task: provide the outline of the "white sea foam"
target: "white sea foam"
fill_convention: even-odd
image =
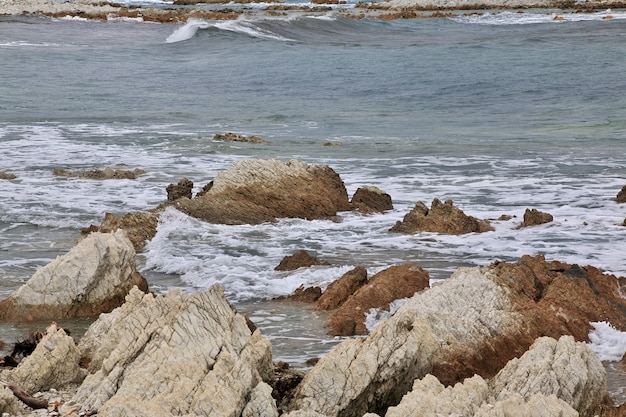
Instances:
[[[289,41],[291,40],[263,28],[259,27],[256,20],[250,20],[241,17],[235,20],[222,21],[215,24],[216,27],[223,30],[239,33],[247,35],[251,37],[284,41]]]
[[[617,330],[607,322],[596,322],[591,323],[594,328],[589,335],[590,342],[588,345],[599,357],[602,361],[620,361],[626,351],[626,332],[622,332]]]
[[[459,16],[450,19],[460,23],[487,25],[524,25],[529,24],[552,23],[577,22],[584,21],[605,21],[626,19],[626,12],[622,11],[614,11],[607,9],[608,10],[592,13],[576,13],[566,12],[552,13],[522,12],[522,13],[506,11],[507,12],[488,13],[465,16]]]
[[[408,301],[408,297],[403,299],[399,299],[392,301],[389,305],[388,310],[371,308],[366,316],[365,325],[367,329],[370,333],[375,330],[375,329],[381,321],[386,320],[392,316],[400,307]]]
[[[197,19],[188,19],[186,23],[182,26],[177,29],[166,39],[166,43],[174,43],[184,41],[192,38],[196,34],[199,29],[207,29],[212,26],[214,26],[214,23],[209,23],[208,21]]]

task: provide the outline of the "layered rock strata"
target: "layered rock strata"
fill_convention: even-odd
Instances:
[[[134,285],[146,291],[148,286],[145,280],[136,270],[135,251],[124,230],[113,233],[94,233],[87,236],[66,254],[58,257],[50,263],[37,271],[27,282],[6,299],[0,301],[0,321],[14,321],[55,320],[80,317],[92,317],[104,312],[110,311],[124,302],[124,298]]]
[[[410,212],[405,215],[402,221],[398,221],[390,230],[392,232],[413,234],[420,231],[431,232],[446,234],[453,234],[480,233],[494,230],[488,221],[469,216],[464,213],[449,200],[443,203],[438,199],[433,199],[430,210],[423,202],[419,201]]]
[[[111,313],[102,316],[89,329],[79,344],[85,362],[89,363],[89,373],[73,399],[85,409],[98,409],[98,416],[160,416],[183,415],[206,416],[278,416],[275,403],[271,396],[273,373],[270,342],[262,337],[258,331],[251,333],[243,316],[234,312],[224,297],[222,287],[214,286],[208,290],[191,294],[175,291],[163,296],[146,295],[135,289],[128,296],[125,304]]]
[[[237,162],[228,169],[218,173],[213,182],[213,186],[204,194],[191,199],[181,198],[174,203],[175,207],[187,214],[212,223],[235,224],[255,224],[274,221],[278,218],[295,218],[314,219],[331,218],[341,211],[348,211],[350,207],[346,189],[339,175],[328,166],[311,165],[295,160],[284,162],[277,160],[260,160],[250,159]]]

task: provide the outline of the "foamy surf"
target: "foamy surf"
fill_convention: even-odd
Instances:
[[[626,12],[622,11],[614,11],[607,9],[608,10],[592,13],[552,12],[548,13],[526,12],[510,12],[510,11],[495,13],[476,14],[451,18],[453,20],[459,23],[487,25],[521,25],[570,22],[597,21],[605,21],[626,19]]]
[[[257,25],[257,21],[240,18],[235,20],[230,20],[211,22],[195,19],[189,19],[186,24],[175,31],[166,39],[166,43],[174,43],[184,41],[193,38],[199,30],[214,28],[219,30],[243,34],[255,38],[267,39],[283,41],[291,40],[270,31],[262,28]]]
[[[619,331],[606,322],[596,322],[591,323],[594,329],[589,333],[590,344],[588,344],[589,348],[595,352],[601,360],[616,362],[621,360],[626,350],[626,332]]]

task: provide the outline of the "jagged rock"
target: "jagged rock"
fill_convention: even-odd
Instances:
[[[114,169],[112,168],[89,170],[81,172],[76,172],[59,168],[53,170],[54,176],[73,177],[92,179],[135,179],[141,175],[145,174],[145,171],[141,169],[127,170]]]
[[[192,199],[181,198],[174,203],[175,207],[192,216],[209,222],[229,224],[255,224],[274,221],[278,218],[293,218],[318,219],[334,217],[339,211],[348,211],[350,207],[345,187],[339,175],[328,166],[311,165],[295,160],[284,162],[277,160],[263,160],[251,159],[237,162],[227,170],[218,173],[210,190],[203,195]]]
[[[301,250],[296,252],[292,255],[284,257],[278,265],[273,270],[280,271],[290,271],[295,270],[299,268],[306,267],[324,265],[330,265],[330,263],[324,261],[324,262],[319,261],[318,259],[312,256],[305,250]]]
[[[319,299],[322,294],[321,288],[316,286],[304,288],[304,286],[300,286],[290,295],[286,297],[281,296],[276,299],[279,300],[287,300],[304,302],[311,303],[315,302]]]
[[[86,357],[82,360],[89,364],[89,373],[73,399],[85,409],[98,409],[98,416],[158,416],[184,415],[207,416],[278,416],[275,403],[271,396],[273,377],[270,342],[262,337],[258,330],[251,334],[244,317],[233,310],[226,300],[221,286],[214,286],[207,290],[189,294],[176,290],[164,296],[145,295],[134,288],[128,296],[126,303],[109,314],[103,315],[88,330],[78,346]]]
[[[18,177],[15,175],[7,172],[1,171],[0,172],[0,180],[10,180],[15,179]]]
[[[37,271],[27,282],[6,299],[0,301],[0,321],[17,321],[54,320],[79,317],[92,317],[104,312],[110,311],[123,303],[125,297],[134,285],[147,290],[147,283],[136,270],[135,251],[123,230],[113,233],[93,233],[83,239],[65,255],[58,257],[50,263]]]
[[[626,201],[626,184],[618,193],[616,197],[616,202],[619,203],[625,203]]]
[[[10,371],[8,378],[13,383],[31,394],[40,391],[62,388],[69,384],[81,381],[85,376],[79,365],[80,353],[72,337],[68,336],[65,332],[54,323],[47,329],[45,334],[31,355],[24,358],[16,368]]]
[[[367,271],[363,266],[359,266],[347,272],[340,278],[330,284],[322,294],[317,301],[316,308],[319,310],[331,310],[337,308],[341,305],[353,294],[361,287],[367,283]]]
[[[186,178],[184,178],[179,181],[177,185],[173,184],[169,184],[166,188],[168,201],[174,201],[180,198],[185,197],[190,199],[192,198],[193,182]]]
[[[433,199],[430,210],[423,202],[419,201],[411,211],[405,215],[402,221],[398,221],[390,230],[391,232],[406,233],[415,233],[421,231],[449,234],[462,234],[475,232],[480,233],[494,230],[487,220],[478,219],[474,217],[466,215],[449,200],[444,203],[437,199]]]
[[[212,140],[225,141],[245,142],[254,143],[270,143],[270,142],[260,137],[252,135],[252,136],[239,135],[231,132],[228,132],[224,134],[215,134]]]
[[[545,212],[541,212],[535,209],[526,209],[524,214],[523,221],[518,227],[519,228],[527,227],[552,222],[554,217],[550,214]]]
[[[142,251],[148,241],[150,241],[156,235],[159,216],[158,212],[153,211],[151,212],[143,212],[127,213],[121,217],[107,212],[101,224],[96,230],[105,233],[110,233],[121,229],[125,231],[133,246],[137,252]]]
[[[366,187],[362,187],[357,189],[351,200],[352,205],[362,213],[368,213],[377,212],[381,213],[387,210],[392,210],[393,208],[391,196],[378,188],[373,186],[368,186]]]
[[[429,273],[414,263],[392,266],[373,276],[369,282],[360,288],[343,303],[334,314],[328,325],[329,334],[339,336],[364,335],[368,333],[365,323],[366,316],[370,309],[375,308],[388,309],[391,302],[397,299],[407,298],[429,286]]]
[[[577,341],[586,341],[591,327],[590,322],[607,321],[620,330],[626,329],[626,300],[619,295],[626,279],[604,274],[595,268],[546,261],[542,256],[525,256],[515,263],[497,262],[486,267],[461,268],[440,284],[414,295],[389,319],[380,323],[365,341],[344,341],[324,357],[303,380],[292,404],[296,416],[318,413],[328,416],[356,416],[368,411],[383,415],[386,407],[397,405],[402,395],[409,390],[413,380],[431,372],[444,386],[451,386],[476,374],[486,379],[495,376],[511,359],[521,356],[538,337],[545,336],[558,338],[562,335],[572,335]],[[433,340],[434,350],[424,351],[420,349],[399,353],[405,361],[411,360],[410,355],[418,355],[423,375],[414,368],[409,371],[396,366],[396,360],[387,365],[379,349],[392,349],[406,342],[406,329],[421,323],[419,335]],[[371,386],[372,374],[403,382],[395,385],[393,393]],[[367,365],[357,361],[357,357],[376,358]],[[579,366],[582,362],[572,359],[572,366]],[[404,327],[399,323],[415,323]]]

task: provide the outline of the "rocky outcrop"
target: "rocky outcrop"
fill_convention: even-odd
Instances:
[[[388,210],[392,210],[393,206],[391,196],[378,188],[373,186],[369,186],[367,187],[361,187],[357,189],[351,200],[353,207],[362,213],[381,213]]]
[[[547,336],[557,339],[564,335],[571,335],[576,341],[586,341],[592,322],[607,321],[619,329],[624,329],[626,304],[620,293],[624,280],[601,272],[595,268],[546,261],[542,256],[533,257],[525,256],[515,263],[497,262],[487,267],[461,268],[440,284],[414,295],[389,319],[379,324],[365,341],[347,340],[328,353],[303,380],[292,404],[293,416],[312,416],[316,413],[328,416],[360,416],[367,411],[384,413],[386,407],[398,404],[402,395],[410,390],[413,380],[431,372],[444,386],[451,386],[477,374],[486,379],[494,377],[511,359],[522,356],[538,337]],[[544,352],[556,367],[567,368],[569,359],[573,368],[589,365],[593,355],[583,354],[578,347],[574,349],[567,348],[569,356],[561,356],[562,348],[556,345],[551,356]],[[409,352],[402,350],[398,353],[402,359],[391,360],[381,353],[381,349],[393,350],[405,344],[409,335],[419,324],[418,340],[430,339],[426,346]],[[593,400],[575,400],[570,405],[578,411],[586,412],[598,399],[594,393]],[[538,384],[541,378],[564,378],[565,373],[558,373],[553,369],[544,376],[538,376],[529,382]],[[396,381],[392,388],[381,389],[376,375],[383,375],[388,380]],[[412,359],[421,364],[419,368],[396,367],[398,362]],[[571,401],[564,393],[571,389],[569,381],[563,381],[561,399]],[[519,390],[526,403],[533,391],[528,388],[527,393]],[[504,383],[499,391],[519,389]],[[572,383],[582,389],[583,383],[572,378]],[[590,381],[598,378],[585,370]],[[512,379],[504,377],[495,381]],[[540,382],[548,386],[552,382]]]
[[[330,310],[338,308],[341,305],[353,294],[360,288],[367,283],[367,270],[361,266],[357,266],[357,267],[347,272],[337,280],[331,283],[322,294],[317,301],[316,308],[319,310]]]
[[[616,197],[616,202],[619,203],[626,203],[626,184],[618,193]]]
[[[15,175],[7,172],[1,171],[0,172],[0,180],[10,180],[15,179],[18,177]]]
[[[282,296],[277,298],[277,300],[287,300],[311,303],[315,302],[319,299],[322,294],[322,289],[317,286],[309,287],[299,286],[293,293],[286,297]]]
[[[207,416],[278,416],[275,403],[271,396],[273,375],[270,341],[262,338],[258,331],[251,334],[242,315],[235,313],[224,297],[222,287],[216,286],[190,295],[178,290],[163,296],[146,295],[135,289],[128,295],[126,303],[109,314],[103,315],[89,329],[79,344],[88,365],[89,373],[73,399],[85,409],[97,409],[99,416],[158,416],[184,415]]]
[[[412,210],[404,216],[403,220],[396,223],[390,230],[392,232],[413,234],[420,231],[431,232],[446,234],[453,234],[480,233],[494,230],[488,221],[466,215],[463,211],[456,207],[450,199],[443,203],[437,199],[433,199],[430,210],[422,201],[418,202]]]
[[[398,406],[391,407],[385,417],[402,417],[414,414],[415,410],[419,410],[419,416],[434,417],[441,415],[453,415],[461,417],[514,415],[537,416],[592,416],[601,405],[606,392],[606,374],[600,359],[583,343],[577,342],[570,336],[563,336],[558,341],[549,337],[540,338],[518,359],[513,359],[489,382],[477,375],[453,386],[445,388],[432,374],[415,382],[412,391],[405,395]]]
[[[169,184],[166,188],[167,196],[168,201],[174,201],[180,198],[185,197],[190,199],[192,198],[193,182],[186,178],[184,178],[179,181],[177,185],[173,184]]]
[[[141,175],[145,174],[145,171],[141,169],[127,170],[108,168],[101,170],[99,169],[83,171],[73,171],[57,168],[52,171],[55,176],[72,177],[91,179],[136,179]]]
[[[123,230],[113,233],[93,233],[82,240],[66,254],[57,258],[36,272],[28,281],[5,300],[0,301],[0,321],[14,321],[55,320],[79,317],[92,317],[104,312],[110,311],[124,302],[124,298],[134,285],[146,290],[147,284],[144,278],[137,272],[135,262],[135,250]]]
[[[228,170],[218,173],[213,182],[213,186],[204,195],[191,199],[181,198],[174,203],[175,207],[191,216],[213,223],[236,224],[255,224],[274,221],[278,218],[293,218],[316,219],[331,218],[341,211],[348,211],[350,207],[345,187],[339,175],[328,166],[311,165],[295,160],[284,162],[277,160],[258,160],[253,159],[236,162]]]
[[[343,303],[333,315],[328,325],[328,331],[330,335],[340,336],[363,335],[368,334],[368,330],[365,325],[366,316],[370,309],[375,308],[388,309],[391,302],[397,299],[407,298],[429,286],[429,273],[413,262],[408,264],[392,266],[374,275],[368,283],[361,287]]]
[[[215,134],[212,140],[223,141],[245,142],[252,143],[270,143],[270,142],[260,137],[254,135],[250,136],[241,135],[230,132],[223,134]],[[196,0],[192,0],[194,1],[199,2]],[[201,2],[205,2],[204,0]]]
[[[143,249],[147,242],[151,240],[156,234],[157,230],[159,215],[156,210],[151,212],[140,212],[128,213],[120,217],[111,213],[106,213],[104,218],[100,226],[94,229],[103,233],[110,233],[121,229],[125,231],[133,246],[138,253]]]
[[[301,250],[296,252],[292,255],[284,257],[280,262],[273,270],[280,271],[292,271],[303,267],[307,267],[323,265],[329,265],[331,264],[325,261],[320,261],[316,258],[312,256],[305,250]]]
[[[80,353],[72,337],[68,336],[65,332],[54,323],[46,329],[46,333],[38,344],[33,353],[25,357],[15,369],[4,372],[2,376],[29,393],[54,389],[61,389],[69,384],[82,381],[85,375],[79,366]]]
[[[526,209],[524,214],[523,221],[518,227],[519,228],[527,227],[537,225],[548,223],[553,221],[553,216],[549,213],[539,211],[533,208],[534,209]]]

